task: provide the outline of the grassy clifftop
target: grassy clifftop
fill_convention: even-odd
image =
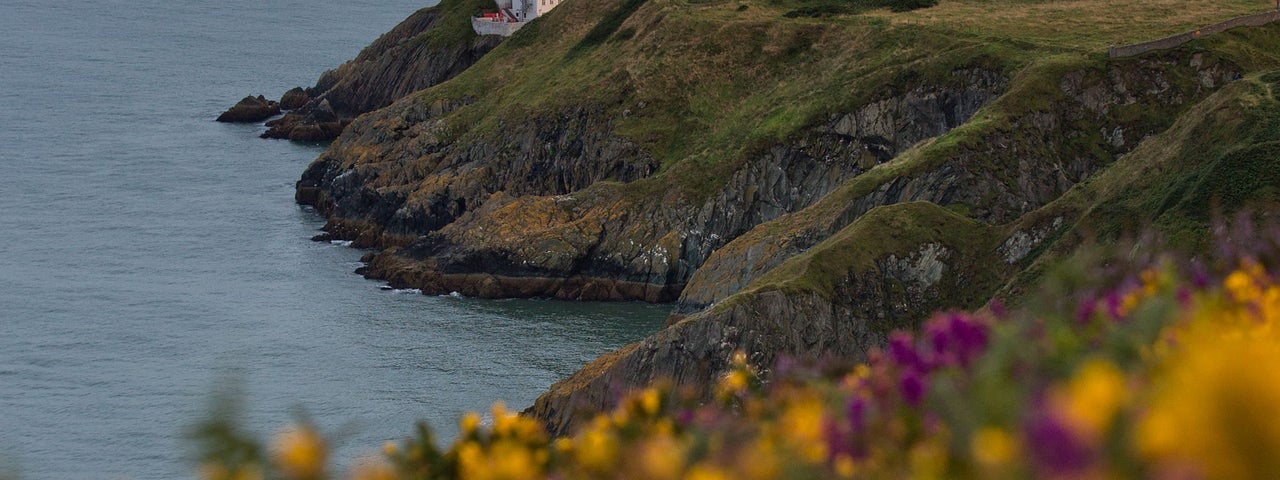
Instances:
[[[894,327],[913,325],[934,308],[979,306],[1002,288],[1011,296],[1050,265],[1088,241],[1108,241],[1153,222],[1181,245],[1197,247],[1215,201],[1229,209],[1276,203],[1273,71],[1280,68],[1280,25],[1234,30],[1171,50],[1109,60],[1106,46],[1138,42],[1273,8],[1271,2],[1251,0],[1047,1],[946,0],[921,9],[847,8],[821,0],[569,0],[509,38],[462,74],[358,119],[304,175],[308,198],[330,217],[330,232],[382,249],[367,273],[428,292],[597,299],[680,300],[687,319],[654,337],[598,362],[541,399],[533,411],[564,429],[574,408],[601,409],[617,398],[612,388],[667,377],[702,386],[729,365],[729,354],[738,347],[767,360],[781,353],[860,355]],[[470,12],[477,4],[460,2],[439,7]]]
[[[1239,15],[1265,11],[1270,4],[1254,0],[1202,1],[1044,1],[946,0],[933,7],[905,12],[876,9],[857,14],[788,18],[788,13],[820,3],[811,0],[623,0],[594,2],[567,2],[521,31],[457,79],[413,96],[411,102],[475,100],[445,118],[447,141],[464,143],[502,136],[511,123],[538,122],[585,104],[599,106],[615,134],[636,142],[663,165],[657,176],[627,189],[630,195],[644,196],[676,188],[698,200],[712,194],[744,160],[834,115],[926,83],[946,83],[954,69],[979,66],[1012,76],[1044,63],[1094,64],[1107,45],[1135,42],[1179,32]],[[441,9],[467,13],[484,6],[473,2],[450,2]],[[1045,88],[1053,88],[1052,79],[1046,77]]]

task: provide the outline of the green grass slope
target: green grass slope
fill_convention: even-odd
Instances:
[[[476,102],[448,117],[454,141],[463,142],[500,135],[505,122],[532,120],[583,104],[607,105],[618,115],[616,130],[662,160],[664,169],[659,177],[634,187],[635,195],[647,195],[658,189],[679,187],[698,198],[709,194],[744,159],[837,113],[947,75],[959,67],[980,66],[1013,73],[1051,53],[1066,52],[1092,56],[1108,43],[1140,40],[1264,9],[1266,5],[1244,0],[1221,1],[1163,2],[1157,9],[1148,2],[1066,2],[951,0],[934,7],[907,12],[877,9],[857,14],[790,18],[786,14],[811,3],[782,0],[723,1],[643,0],[580,2],[570,0],[525,28],[454,81],[416,94],[415,102],[472,98]],[[1142,24],[1138,30],[1082,21],[1074,28],[1043,20],[1097,10],[1126,16],[1125,25]],[[476,8],[470,2],[452,9],[466,12]],[[1180,3],[1179,15],[1169,14]]]

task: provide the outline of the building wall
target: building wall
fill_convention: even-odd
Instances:
[[[476,33],[482,35],[493,35],[510,36],[527,22],[549,11],[557,5],[562,0],[494,0],[499,9],[509,9],[520,22],[492,22],[477,18],[472,18],[472,26]]]
[[[537,15],[542,15],[549,11],[553,8],[560,3],[560,0],[531,0],[535,2],[535,6],[537,10]]]
[[[538,11],[536,10],[537,0],[513,0],[514,3],[513,10],[519,20],[525,22],[532,20],[538,15]]]
[[[491,22],[476,18],[472,18],[472,26],[476,33],[482,35],[491,35],[510,36],[521,27],[525,24],[522,22],[518,23],[506,22]]]

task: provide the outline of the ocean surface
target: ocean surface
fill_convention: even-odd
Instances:
[[[539,392],[596,356],[658,330],[668,308],[637,304],[593,304],[530,300],[490,301],[379,290],[380,284],[352,275],[362,251],[309,240],[324,222],[292,201],[294,181],[324,147],[258,139],[263,126],[217,124],[214,117],[248,93],[278,97],[290,87],[311,85],[323,70],[337,66],[424,3],[399,0],[360,1],[0,0],[0,327],[0,478],[46,479],[193,478],[192,447],[183,434],[206,415],[218,379],[235,378],[244,384],[245,422],[266,436],[302,412],[339,436],[341,464],[411,432],[414,420],[427,419],[445,439],[456,435],[456,417],[500,400],[516,410],[529,405]]]

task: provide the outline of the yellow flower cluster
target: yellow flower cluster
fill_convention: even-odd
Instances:
[[[314,428],[303,425],[297,425],[284,430],[277,435],[274,447],[274,459],[277,466],[284,477],[289,480],[318,480],[324,477],[327,457],[327,446],[322,436]]]
[[[498,402],[492,409],[492,428],[486,432],[479,429],[479,418],[474,413],[463,418],[461,425],[461,437],[454,448],[457,457],[458,477],[479,480],[526,480],[543,477],[550,459],[549,442],[540,424],[533,420],[508,411]]]
[[[1175,326],[1165,338],[1168,343],[1157,363],[1148,405],[1137,428],[1138,449],[1162,472],[1188,474],[1210,478],[1274,478],[1280,470],[1280,415],[1275,415],[1280,403],[1280,286],[1256,263],[1247,263],[1224,280],[1225,294],[1203,299],[1188,320]]]

